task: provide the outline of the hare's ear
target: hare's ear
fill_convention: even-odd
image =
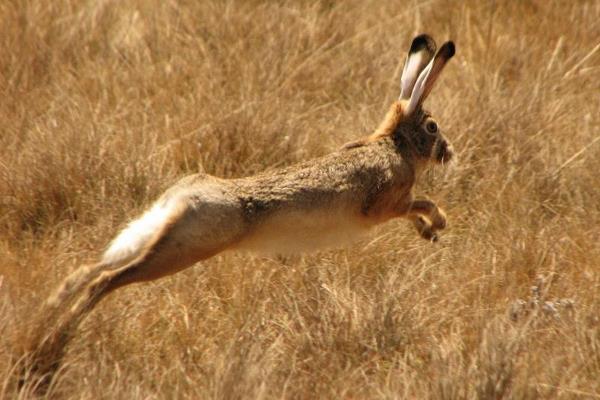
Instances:
[[[431,62],[427,66],[420,74],[413,88],[408,107],[405,111],[408,116],[417,109],[423,102],[426,99],[439,75],[449,59],[453,57],[455,53],[455,47],[453,42],[449,41],[442,45]]]
[[[401,79],[401,91],[400,100],[408,100],[411,96],[415,83],[418,77],[421,72],[434,56],[436,49],[435,41],[428,34],[421,34],[413,39],[412,43],[407,56],[404,67]]]

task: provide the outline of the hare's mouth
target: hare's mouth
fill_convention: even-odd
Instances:
[[[450,162],[452,158],[453,154],[452,150],[448,146],[447,142],[443,141],[438,147],[436,157],[437,162],[443,164]]]

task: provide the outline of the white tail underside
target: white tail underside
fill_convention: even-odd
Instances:
[[[127,261],[139,255],[139,253],[144,247],[164,226],[167,223],[175,208],[176,202],[172,202],[157,203],[139,218],[131,222],[111,243],[103,255],[102,260],[108,263],[113,263]]]

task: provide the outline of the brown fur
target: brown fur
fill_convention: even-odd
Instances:
[[[425,129],[433,119],[420,108],[408,115],[404,112],[408,101],[403,99],[393,103],[386,116],[374,133],[331,154],[283,169],[270,171],[251,177],[227,180],[203,174],[186,177],[163,194],[149,211],[122,232],[97,264],[81,268],[70,276],[47,302],[29,341],[27,371],[50,378],[60,363],[64,350],[81,319],[105,296],[118,288],[131,283],[154,280],[177,272],[225,250],[252,250],[272,252],[300,251],[330,246],[368,232],[369,228],[393,218],[404,217],[412,222],[422,237],[432,241],[437,239],[437,231],[446,228],[445,213],[428,199],[413,200],[412,188],[419,171],[429,163],[449,160],[452,154],[444,137],[436,130],[434,134]]]

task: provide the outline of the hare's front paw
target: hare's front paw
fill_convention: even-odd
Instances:
[[[432,227],[434,231],[441,230],[445,229],[447,225],[447,221],[445,212],[440,208],[437,208],[435,212],[433,213],[432,218]]]
[[[421,215],[414,220],[414,224],[421,237],[429,241],[435,242],[439,239],[437,235],[431,221],[426,217]]]

